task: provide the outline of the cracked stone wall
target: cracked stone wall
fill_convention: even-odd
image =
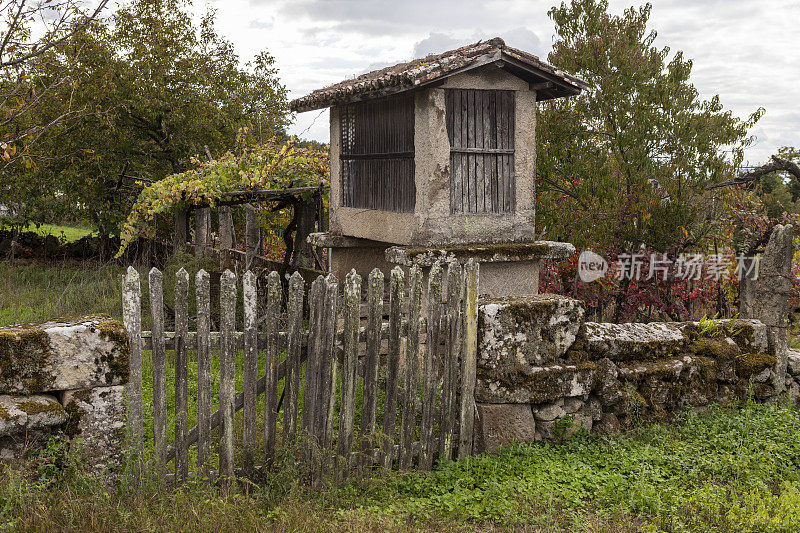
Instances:
[[[566,297],[545,294],[534,297],[485,300],[480,303],[479,316],[476,449],[492,452],[513,441],[528,442],[567,436],[578,431],[614,433],[646,420],[667,420],[688,409],[701,410],[713,403],[725,404],[750,397],[763,402],[776,399],[776,383],[783,382],[795,403],[800,397],[800,351],[789,350],[785,367],[778,365],[768,326],[757,320],[724,320],[677,323],[619,324],[584,322],[584,310],[581,302]],[[775,373],[786,368],[779,380]]]
[[[129,351],[126,333],[122,324],[105,316],[88,316],[82,318],[0,328],[0,460],[11,461],[24,458],[27,453],[42,447],[52,438],[63,440],[83,453],[90,468],[95,471],[104,471],[119,464],[124,444],[124,413],[123,392],[129,371]]]

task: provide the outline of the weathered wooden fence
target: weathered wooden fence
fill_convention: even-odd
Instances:
[[[384,304],[384,275],[376,269],[368,277],[366,291],[366,317],[362,317],[362,278],[352,271],[341,286],[333,275],[314,280],[305,306],[304,281],[297,272],[291,277],[286,307],[282,306],[281,282],[276,271],[259,280],[249,271],[242,277],[242,330],[237,332],[238,282],[233,272],[225,271],[221,282],[219,331],[212,331],[208,273],[199,270],[195,280],[195,317],[189,317],[189,275],[182,268],[175,277],[174,332],[165,332],[162,272],[152,268],[148,282],[151,331],[141,331],[141,288],[138,272],[130,266],[123,282],[124,321],[130,336],[132,373],[127,393],[133,452],[143,467],[145,457],[151,457],[158,472],[165,473],[171,461],[178,481],[188,478],[191,470],[202,476],[229,478],[239,472],[245,475],[270,469],[279,453],[291,455],[316,480],[345,480],[355,471],[362,478],[377,469],[430,469],[435,462],[470,455],[472,447],[477,338],[478,265],[471,261],[466,266],[434,264],[425,278],[418,265],[406,271],[397,266],[390,274],[388,308]],[[144,411],[142,384],[142,350],[152,350],[152,413]],[[174,440],[168,443],[168,350],[174,351]],[[241,391],[235,392],[237,353],[242,367]],[[152,440],[145,436],[145,419],[152,417]],[[190,401],[198,423],[189,429]],[[219,362],[218,388],[211,368]],[[196,372],[196,386],[190,386],[190,367]],[[212,412],[214,392],[220,409]],[[263,412],[256,408],[263,393]],[[189,390],[197,390],[196,398],[189,398]],[[258,377],[259,362],[265,373]]]

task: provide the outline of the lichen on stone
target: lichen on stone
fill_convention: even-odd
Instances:
[[[106,319],[99,322],[95,326],[103,338],[111,342],[116,346],[117,350],[116,356],[109,361],[109,367],[114,376],[119,377],[122,383],[126,383],[129,379],[130,365],[130,348],[128,335],[123,325],[119,322],[106,317]]]
[[[0,329],[0,376],[4,380],[10,380],[18,378],[25,382],[25,385],[29,392],[43,392],[47,386],[38,370],[45,363],[50,352],[50,344],[49,337],[43,329],[32,327],[16,327]]]

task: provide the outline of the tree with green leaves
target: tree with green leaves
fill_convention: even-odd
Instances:
[[[656,32],[648,27],[651,5],[626,9],[622,15],[609,14],[607,0],[572,0],[548,11],[555,24],[557,40],[548,60],[556,66],[585,80],[593,87],[579,96],[542,103],[538,123],[538,221],[550,238],[573,242],[578,246],[631,251],[643,245],[655,250],[678,252],[698,244],[710,230],[713,220],[711,196],[705,193],[706,187],[734,175],[752,138],[747,133],[764,112],[760,108],[744,121],[725,110],[718,96],[703,101],[691,81],[692,62],[679,52],[655,46]]]
[[[67,123],[43,139],[33,167],[26,170],[30,178],[41,183],[56,183],[58,192],[95,224],[102,235],[116,233],[142,187],[194,167],[193,157],[220,156],[233,148],[239,135],[255,142],[283,132],[287,124],[288,108],[285,88],[279,81],[272,56],[265,51],[243,66],[231,43],[215,32],[215,14],[211,10],[196,24],[188,11],[189,0],[134,0],[121,6],[108,20],[96,21],[84,28],[59,49],[52,51],[36,75],[42,79],[58,75],[64,65],[70,65],[71,73],[80,82],[59,92],[56,97],[90,107],[91,112]],[[35,119],[43,124],[51,118],[45,109]]]

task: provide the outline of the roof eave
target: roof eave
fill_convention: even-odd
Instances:
[[[489,64],[493,64],[507,71],[511,74],[528,82],[532,85],[539,83],[551,83],[552,87],[537,90],[537,100],[541,101],[576,95],[589,87],[585,82],[562,73],[552,73],[511,56],[501,50],[482,57],[463,67],[459,68],[427,81],[402,84],[366,92],[360,92],[337,97],[323,98],[307,103],[301,103],[302,98],[290,101],[290,110],[298,113],[322,109],[340,105],[345,105],[375,99],[410,90],[442,84],[448,78]]]

